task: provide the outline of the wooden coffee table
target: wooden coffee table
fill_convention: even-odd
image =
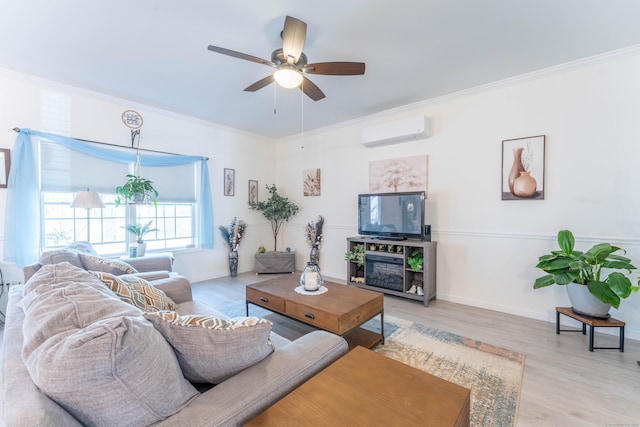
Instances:
[[[384,343],[384,302],[382,293],[362,289],[325,281],[324,285],[329,290],[322,294],[306,295],[298,293],[294,290],[299,284],[299,274],[295,274],[276,278],[246,286],[246,312],[248,317],[250,303],[324,330],[343,336],[352,348],[358,345],[370,348],[381,342]],[[358,327],[360,325],[380,314],[381,328],[381,334]]]
[[[470,425],[470,390],[424,372],[361,347],[357,347],[303,384],[247,423],[246,426],[375,426],[454,426],[459,427]]]

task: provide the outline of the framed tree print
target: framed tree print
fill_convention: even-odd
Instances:
[[[258,181],[256,180],[249,180],[248,183],[248,201],[250,205],[254,205],[254,204],[258,203]]]
[[[235,196],[235,169],[224,168],[224,196]]]
[[[545,185],[544,177],[545,157],[545,134],[536,136],[505,140],[502,141],[502,200],[543,200]]]

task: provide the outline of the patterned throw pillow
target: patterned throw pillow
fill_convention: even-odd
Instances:
[[[79,253],[79,256],[85,269],[90,271],[94,271],[110,273],[116,275],[138,273],[138,271],[130,265],[124,262],[117,260],[81,253]]]
[[[145,313],[144,317],[150,321],[173,347],[185,378],[194,383],[208,383],[217,384],[239,372],[257,363],[272,353],[274,349],[270,336],[272,323],[267,320],[254,317],[240,317],[227,320],[209,316],[189,315],[181,316],[173,311],[161,311],[163,312]]]
[[[144,279],[134,276],[118,276],[108,273],[92,271],[92,273],[98,278],[122,300],[140,309],[145,312],[153,312],[163,310],[176,310],[177,304],[161,290],[155,287]]]

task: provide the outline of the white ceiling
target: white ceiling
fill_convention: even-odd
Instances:
[[[186,0],[120,0],[98,1],[74,0],[0,0],[0,67],[153,106],[277,139],[300,132],[303,121],[307,131],[540,69],[640,43],[640,1],[636,0],[267,0]],[[310,62],[343,61],[366,62],[366,73],[362,76],[307,76],[325,92],[326,98],[317,102],[301,96],[301,90],[267,87],[252,94],[242,89],[273,72],[273,68],[207,51],[209,43],[269,60],[274,49],[281,47],[280,32],[287,14],[307,22],[307,40],[304,50]]]

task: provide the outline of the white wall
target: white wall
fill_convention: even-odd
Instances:
[[[542,272],[534,268],[538,257],[556,247],[555,236],[558,230],[568,227],[576,236],[578,249],[586,249],[596,242],[608,241],[628,249],[628,254],[640,267],[640,180],[639,153],[640,48],[534,74],[411,106],[336,127],[279,142],[279,163],[298,167],[280,168],[277,181],[304,205],[287,231],[293,246],[304,247],[303,224],[321,214],[325,216],[325,243],[321,251],[321,266],[326,275],[346,279],[346,269],[343,257],[346,247],[345,237],[357,234],[356,195],[368,191],[368,166],[370,161],[424,154],[429,156],[427,222],[432,224],[438,247],[437,298],[550,321],[554,320],[554,307],[570,305],[564,289],[557,286],[534,291],[531,284]],[[501,140],[546,134],[545,200],[501,201]],[[421,112],[432,118],[433,136],[425,140],[368,148],[360,144],[361,127]],[[627,336],[640,339],[640,294],[624,302],[613,316],[627,322]],[[302,197],[302,169],[322,168],[322,193],[321,197]]]
[[[142,147],[208,156],[213,191],[216,246],[212,251],[188,251],[177,255],[176,269],[196,281],[227,274],[226,250],[216,230],[236,216],[250,224],[240,250],[240,271],[251,271],[256,246],[272,247],[270,227],[260,214],[247,209],[247,179],[259,180],[260,200],[265,199],[264,185],[276,183],[281,193],[301,205],[301,210],[282,231],[279,246],[296,248],[298,270],[309,256],[302,229],[320,213],[325,217],[324,240],[320,261],[325,276],[346,279],[345,238],[357,234],[356,194],[368,191],[368,165],[370,161],[424,154],[429,155],[429,189],[426,221],[432,225],[438,247],[437,298],[552,321],[555,306],[569,304],[564,290],[558,286],[534,291],[531,284],[541,273],[534,268],[538,257],[555,247],[555,232],[566,227],[575,232],[580,250],[598,241],[610,241],[627,249],[630,257],[640,264],[640,233],[638,189],[640,171],[636,166],[638,153],[640,81],[640,48],[547,71],[342,124],[278,142],[152,108],[8,72],[0,72],[0,147],[13,147],[14,126],[40,129],[40,97],[42,90],[53,90],[71,96],[71,136],[127,145],[131,137],[119,118],[124,109],[134,109],[143,114]],[[547,135],[545,201],[501,201],[501,140],[541,134]],[[426,140],[369,148],[360,145],[361,127],[422,112],[432,118],[433,136]],[[612,315],[627,322],[627,337],[640,339],[640,295],[633,296]],[[318,167],[322,169],[322,196],[302,197],[302,170]],[[222,197],[222,168],[236,169],[236,197]],[[0,220],[3,224],[6,192],[0,188]]]
[[[123,110],[134,109],[143,116],[144,122],[141,132],[140,147],[183,154],[206,156],[210,159],[208,163],[213,196],[214,214],[215,246],[213,250],[190,250],[176,254],[175,268],[194,282],[228,274],[227,259],[227,250],[219,236],[218,225],[227,225],[235,215],[249,223],[247,235],[240,248],[240,271],[252,271],[254,250],[264,241],[262,235],[270,236],[270,229],[259,213],[248,210],[248,180],[258,180],[261,186],[274,181],[275,141],[269,139],[142,105],[7,71],[0,70],[0,148],[12,148],[17,134],[12,129],[16,127],[50,131],[42,127],[41,112],[41,97],[43,92],[50,91],[68,96],[70,101],[70,122],[69,135],[73,137],[130,146],[131,142],[130,130],[120,121]],[[234,168],[236,181],[235,197],[223,197],[222,177],[224,168]],[[0,188],[0,235],[4,236],[4,216],[7,190]],[[13,272],[7,280],[13,280],[16,273],[14,268]],[[2,272],[13,270],[5,265]]]

